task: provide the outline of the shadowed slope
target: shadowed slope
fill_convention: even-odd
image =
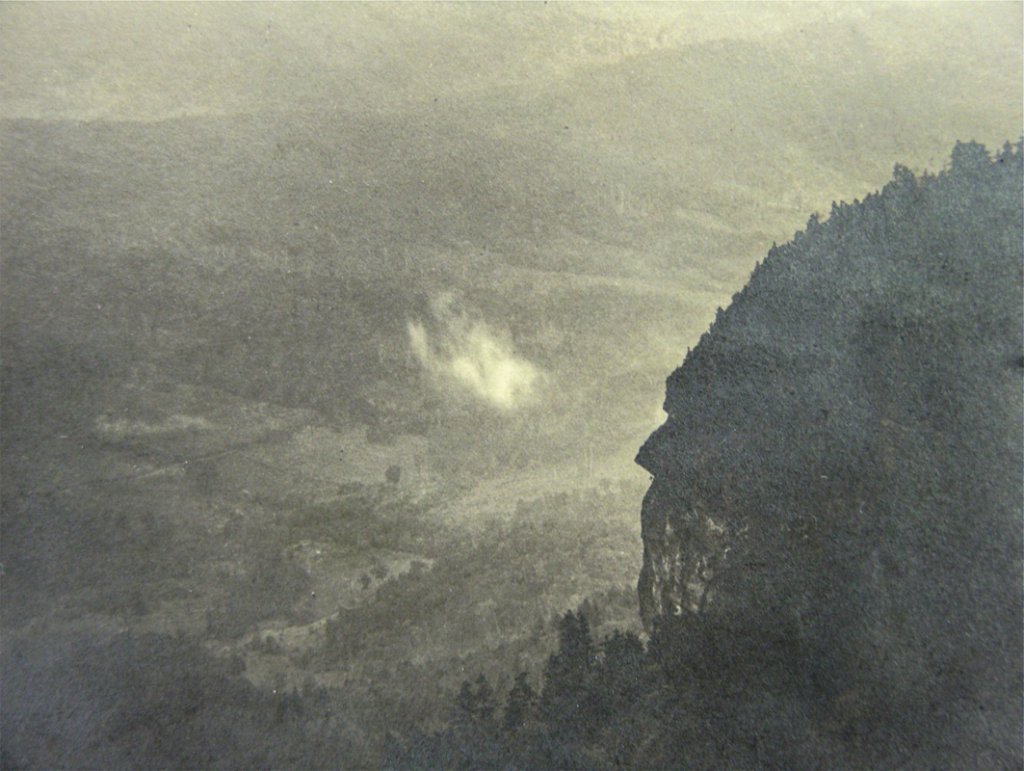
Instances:
[[[835,207],[826,222],[813,218],[793,242],[773,251],[667,383],[666,421],[644,444],[637,461],[655,476],[643,507],[644,564],[639,586],[642,615],[666,658],[677,664],[678,688],[731,695],[717,710],[709,701],[699,711],[715,723],[719,749],[699,756],[712,765],[754,762],[771,746],[784,765],[821,760],[889,765],[1019,763],[1021,627],[1021,152],[1007,146],[994,160],[976,143],[957,145],[949,171],[919,179],[900,167],[886,189],[860,203]],[[686,719],[668,733],[687,734]]]

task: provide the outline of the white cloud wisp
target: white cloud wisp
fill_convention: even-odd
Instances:
[[[433,341],[423,323],[413,322],[408,323],[409,342],[413,353],[422,366],[443,386],[453,384],[491,406],[507,411],[524,405],[535,397],[535,389],[542,377],[540,370],[528,361],[516,355],[511,345],[482,321],[471,321],[461,314],[454,314],[445,302],[436,311],[442,326],[437,342]]]

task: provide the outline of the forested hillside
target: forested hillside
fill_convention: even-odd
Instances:
[[[965,488],[985,513],[1014,491],[992,470],[1020,455],[1004,434],[1020,403],[1008,390],[1020,353],[1010,295],[1018,290],[1019,212],[1005,203],[1020,153],[962,146],[948,172],[914,177],[904,169],[886,191],[828,214],[830,201],[859,199],[884,184],[897,159],[915,173],[941,168],[956,137],[997,145],[1021,132],[1021,17],[1015,4],[550,3],[0,3],[0,655],[2,768],[356,768],[464,765],[747,764],[745,732],[698,701],[713,692],[735,707],[730,687],[685,690],[659,667],[682,636],[751,600],[752,640],[766,624],[828,650],[827,629],[851,641],[813,667],[782,666],[819,680],[811,732],[870,734],[832,702],[872,713],[873,696],[824,681],[859,665],[865,632],[852,618],[881,596],[899,622],[933,635],[940,610],[921,619],[872,582],[930,537],[917,519],[958,506]],[[978,597],[968,633],[988,641],[984,566],[1006,558],[979,529],[981,559],[936,550],[965,580],[951,595],[927,560],[899,565],[945,609]],[[847,561],[835,522],[858,522],[890,546]],[[827,574],[850,618],[816,614],[829,598],[789,591],[792,580]],[[698,346],[698,341],[773,242],[784,243],[814,210],[826,214],[770,257]],[[921,665],[956,670],[953,642]],[[917,662],[922,646],[911,640],[893,656]],[[701,662],[700,677],[723,678],[721,665]],[[665,376],[694,351],[665,394]],[[686,620],[685,634],[656,619]]]
[[[510,693],[502,722],[483,681],[468,685],[459,703],[463,718],[441,733],[420,736],[395,752],[395,765],[453,762],[466,767],[499,766],[1013,768],[1021,764],[1022,352],[1022,145],[1006,146],[993,157],[976,142],[956,145],[947,171],[918,178],[901,166],[883,191],[810,220],[792,242],[772,250],[667,383],[666,424],[651,435],[637,460],[655,476],[643,506],[644,565],[638,590],[649,641],[620,633],[596,642],[583,616],[567,613],[538,694],[520,684]]]

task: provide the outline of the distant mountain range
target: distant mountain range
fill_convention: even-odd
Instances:
[[[430,304],[446,292],[511,338],[526,358],[553,375],[553,394],[574,394],[551,409],[607,414],[623,447],[642,437],[657,399],[657,379],[743,279],[763,244],[789,237],[792,221],[805,212],[870,191],[900,156],[912,166],[936,165],[951,136],[996,138],[1020,125],[1013,68],[992,49],[958,68],[933,60],[923,37],[894,52],[878,19],[898,10],[815,21],[837,44],[824,52],[796,21],[760,36],[722,34],[681,42],[670,24],[662,43],[605,55],[606,44],[583,47],[592,53],[538,78],[491,80],[463,88],[450,81],[436,96],[387,102],[388,87],[371,79],[372,66],[343,79],[343,67],[315,94],[235,108],[246,112],[142,120],[16,119],[1,123],[2,157],[4,343],[11,366],[29,349],[65,346],[112,378],[140,371],[188,379],[373,422],[363,402],[382,387],[405,394],[393,400],[420,412],[424,393],[407,341],[407,323],[429,317]],[[381,110],[340,98],[375,82]],[[637,406],[619,383],[645,381]],[[562,425],[550,439],[562,447],[570,429]],[[966,31],[988,22],[972,17],[961,21]],[[420,430],[400,416],[393,430]],[[922,15],[941,27],[950,19]],[[578,372],[603,373],[583,382]]]

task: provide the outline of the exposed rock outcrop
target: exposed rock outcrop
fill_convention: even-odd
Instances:
[[[1022,410],[1022,148],[1007,146],[993,158],[979,144],[957,144],[948,171],[918,178],[900,166],[884,190],[852,205],[835,205],[827,219],[812,218],[791,243],[775,248],[667,382],[666,421],[645,443],[636,460],[654,476],[642,513],[644,560],[639,586],[642,617],[650,630],[672,615],[724,630],[718,640],[782,640],[782,646],[754,645],[757,672],[786,671],[788,686],[760,684],[822,711],[815,724],[878,748],[876,754],[829,754],[830,762],[918,764],[946,745],[953,766],[959,757],[998,764],[1020,757],[1019,744],[1005,756],[1006,739],[1019,733],[1021,688]]]

